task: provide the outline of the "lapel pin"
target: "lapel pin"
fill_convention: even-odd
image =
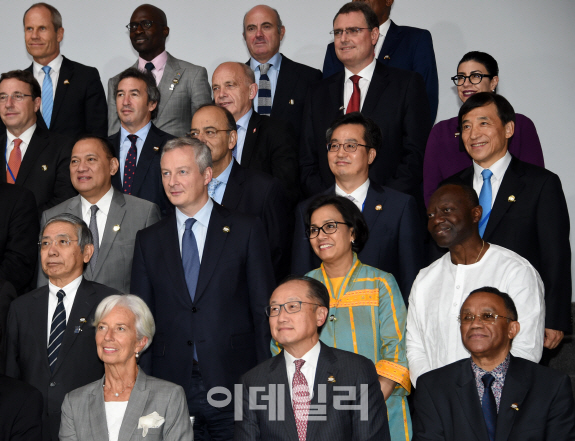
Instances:
[[[159,151],[159,148],[160,147],[157,146],[153,147],[153,149],[156,153],[157,152]]]
[[[118,232],[120,229],[120,225],[114,225],[113,230],[114,232]]]
[[[254,128],[253,131],[253,133],[256,133],[257,128]]]
[[[48,168],[47,165],[42,165],[42,167],[41,167],[43,171],[47,171]]]
[[[85,324],[87,322],[86,318],[82,317],[81,319],[80,317],[80,323]]]
[[[294,99],[290,99],[289,102],[290,105],[294,105],[295,103]]]
[[[331,383],[335,383],[336,381],[334,377],[333,376],[329,376],[327,381]]]
[[[224,226],[223,228],[223,232],[228,233],[230,232],[230,228],[228,226]]]
[[[519,411],[519,407],[518,407],[517,403],[513,403],[511,406],[511,408],[515,410],[515,411]]]
[[[514,195],[510,195],[508,198],[508,202],[516,202],[515,196]]]
[[[344,106],[342,106],[337,110],[339,111],[344,110]]]
[[[460,136],[460,132],[456,132],[454,135],[454,137],[456,137]]]
[[[64,80],[63,84],[65,85],[69,85],[70,83],[68,79],[67,79],[65,80]]]
[[[382,209],[382,205],[378,205],[380,204],[376,205],[375,210],[377,211],[381,211]]]
[[[390,60],[390,56],[389,55],[385,55],[384,58],[384,60]]]
[[[80,334],[78,333],[82,332],[82,330],[81,326],[76,326],[74,332],[76,334]]]

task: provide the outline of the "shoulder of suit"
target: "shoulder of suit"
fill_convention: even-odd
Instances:
[[[259,170],[242,167],[241,170],[242,170],[247,181],[253,182],[258,184],[258,186],[270,186],[274,184],[275,180],[272,176],[267,173],[263,172]]]
[[[36,136],[47,139],[50,143],[55,144],[55,148],[62,149],[66,149],[71,147],[75,144],[73,139],[61,134],[55,133],[37,126],[32,137]]]
[[[132,195],[121,193],[124,197],[125,202],[129,207],[130,210],[140,210],[143,212],[147,212],[153,208],[156,204],[147,200]]]
[[[96,67],[88,66],[78,62],[73,61],[65,57],[64,58],[64,62],[66,62],[72,64],[74,69],[83,72],[96,71],[94,72],[98,73],[98,71]]]
[[[417,380],[418,386],[422,384],[429,385],[433,385],[433,388],[441,387],[446,384],[453,384],[454,379],[464,366],[470,364],[470,358],[465,358],[439,368],[432,370],[421,375]]]
[[[169,52],[167,52],[168,56],[168,63],[176,63],[178,64],[180,68],[185,68],[202,69],[206,69],[202,66],[196,65],[192,63],[173,57]]]
[[[559,179],[558,175],[547,169],[533,164],[522,161],[514,157],[510,167],[514,167],[516,170],[523,171],[524,173],[529,175],[529,180],[531,183],[533,179],[541,179],[545,180],[551,177],[555,177]]]
[[[229,222],[233,222],[237,227],[242,225],[250,227],[252,226],[254,222],[258,220],[258,217],[248,214],[229,210],[229,209],[214,202],[212,216],[214,211],[220,216],[221,216]]]
[[[431,36],[431,34],[428,30],[420,28],[408,26],[398,25],[399,30],[403,33],[409,34],[415,36]]]
[[[292,60],[288,58],[282,54],[282,60],[281,69],[284,69],[286,66],[288,69],[292,69],[301,75],[312,76],[317,76],[321,79],[322,72],[318,69],[309,66]],[[287,62],[285,66],[283,65]]]
[[[177,137],[173,135],[160,129],[155,125],[152,123],[150,131],[154,132],[155,134],[156,135],[163,138],[167,138],[166,141],[176,138]]]
[[[68,206],[77,199],[79,204],[80,202],[79,197],[81,196],[77,195],[64,201],[57,205],[48,209],[43,212],[43,218],[45,214],[46,221],[50,218],[59,214],[67,212]]]
[[[418,72],[408,70],[383,64],[383,63],[377,60],[376,65],[376,69],[374,72],[374,77],[371,78],[373,82],[376,73],[382,74],[382,73],[386,74],[388,79],[393,79],[398,81],[402,83],[407,83],[411,82],[414,77],[421,76]]]
[[[43,297],[49,295],[48,285],[43,286],[33,290],[18,297],[11,302],[10,308],[17,309],[27,310],[29,306]]]
[[[102,380],[100,379],[73,390],[68,393],[68,398],[73,401],[75,405],[79,405],[79,400],[84,401],[86,400],[85,395],[89,395],[100,390],[101,390],[101,384]]]
[[[82,279],[82,283],[86,284],[84,285],[90,287],[90,286],[99,294],[105,296],[107,296],[115,294],[122,294],[115,288],[113,288],[94,281],[90,281],[86,279]]]
[[[281,131],[287,131],[291,129],[288,122],[284,120],[265,115],[261,115],[254,112],[252,116],[252,120],[254,117],[254,115],[258,115],[259,122],[261,130],[264,130],[268,129],[273,130],[275,137],[281,136]]]
[[[545,383],[564,381],[568,375],[550,367],[540,365],[524,358],[518,357],[512,355],[512,360],[513,370],[517,369],[521,371],[531,370],[537,378],[545,378]]]

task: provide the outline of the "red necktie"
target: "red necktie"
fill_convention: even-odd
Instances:
[[[17,177],[19,169],[21,165],[22,159],[22,153],[20,149],[20,145],[22,142],[22,140],[17,138],[13,140],[14,144],[14,147],[10,154],[9,158],[8,165],[9,170],[6,171],[7,183],[15,184],[15,180]],[[13,180],[10,170],[15,178]]]
[[[354,76],[349,77],[353,84],[353,92],[350,99],[347,107],[346,114],[353,112],[360,112],[360,100],[361,94],[359,86],[359,81],[361,77],[357,75],[352,75]]]
[[[294,414],[299,441],[305,441],[306,439],[308,418],[310,405],[310,395],[307,381],[301,370],[301,368],[305,362],[305,360],[300,359],[294,361],[296,369],[292,382],[292,401]]]
[[[136,169],[137,157],[137,152],[136,143],[138,136],[132,134],[127,136],[131,143],[131,145],[126,157],[124,169],[123,193],[131,194],[132,189],[132,185],[134,178]]]

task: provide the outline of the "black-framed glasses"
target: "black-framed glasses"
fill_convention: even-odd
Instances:
[[[39,249],[44,250],[50,248],[53,244],[58,248],[68,248],[71,244],[73,242],[78,242],[78,240],[66,239],[61,238],[63,239],[49,240],[42,240],[38,243]]]
[[[470,324],[474,322],[476,317],[480,319],[484,323],[494,325],[498,318],[504,318],[512,322],[514,319],[500,315],[495,314],[490,312],[483,312],[485,313],[476,314],[466,313],[458,316],[458,321],[462,324]]]
[[[349,28],[341,29],[335,29],[331,31],[329,33],[335,37],[341,37],[344,33],[349,36],[355,36],[359,35],[360,31],[365,29],[370,30],[370,28],[354,27],[347,27]]]
[[[231,130],[229,129],[211,129],[211,128],[203,131],[203,132],[207,138],[213,138],[217,136],[218,132],[231,132]],[[186,134],[188,137],[193,138],[198,138],[198,137],[201,133],[200,131],[196,130],[192,130]]]
[[[30,94],[15,93],[11,95],[5,94],[0,94],[0,103],[4,104],[5,103],[7,102],[9,96],[13,99],[12,100],[20,102],[23,101],[24,97],[32,97],[32,95]]]
[[[144,31],[145,30],[150,29],[154,22],[155,21],[149,20],[143,20],[139,22],[131,22],[125,27],[131,32],[133,32],[137,30],[140,25]],[[166,25],[160,24],[158,25],[160,26],[164,26]]]
[[[352,153],[356,151],[358,147],[358,146],[362,146],[366,148],[366,149],[370,149],[371,147],[367,145],[356,143],[350,143],[352,142],[344,143],[339,143],[331,142],[333,143],[329,143],[326,145],[328,153],[329,152],[337,152],[343,145],[343,149],[347,152]]]
[[[320,227],[314,226],[310,226],[310,228],[306,231],[306,235],[309,239],[313,239],[319,235],[320,230],[327,234],[334,234],[338,228],[338,224],[342,224],[348,226],[350,226],[347,222],[331,221],[327,222]]]
[[[493,75],[477,73],[473,73],[467,76],[463,75],[456,75],[452,77],[451,78],[451,79],[457,87],[458,86],[462,86],[467,78],[471,84],[477,84],[481,83],[481,82],[484,77],[492,79],[495,76]]]
[[[301,309],[301,305],[305,303],[306,304],[316,305],[321,307],[322,305],[315,303],[306,302],[300,301],[294,301],[281,304],[277,304],[266,306],[265,310],[267,317],[272,317],[279,316],[282,306],[286,312],[286,313],[291,314],[299,312]]]

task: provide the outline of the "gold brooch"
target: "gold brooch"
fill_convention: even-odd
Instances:
[[[460,132],[456,132],[455,134],[455,138],[456,137],[460,136]]]
[[[223,228],[223,232],[228,233],[230,232],[230,228],[228,226],[224,226]]]
[[[159,152],[159,147],[155,146],[154,148],[153,146],[153,150],[157,152],[158,150]]]
[[[519,411],[519,409],[517,403],[513,403],[511,406],[511,408],[517,411]]]
[[[290,105],[294,105],[295,103],[296,102],[292,99],[290,99],[289,102]]]
[[[380,204],[376,205],[375,210],[377,211],[381,211],[382,209],[382,205],[378,205]]]
[[[329,376],[327,381],[331,383],[335,383],[336,381],[334,377],[333,376]]]
[[[385,55],[384,58],[384,60],[390,60],[390,56],[389,55]]]
[[[43,171],[47,171],[48,168],[47,165],[42,165],[42,167],[41,167]]]
[[[70,83],[68,79],[67,79],[65,80],[64,80],[63,84],[65,85],[69,85]]]
[[[516,202],[515,196],[514,195],[510,195],[508,198],[508,202]]]
[[[113,227],[113,231],[116,232],[120,230],[120,225],[116,225]]]

